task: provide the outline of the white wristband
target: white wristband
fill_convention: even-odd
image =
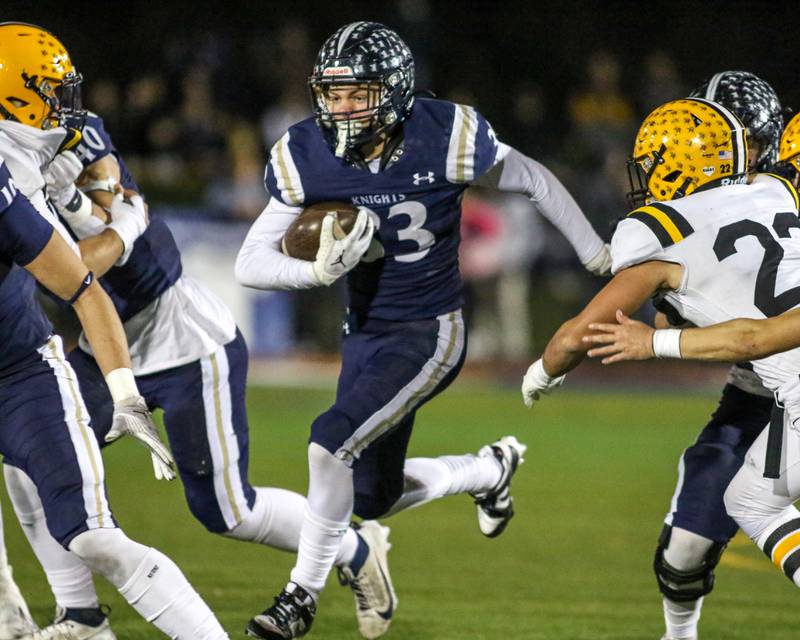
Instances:
[[[654,353],[657,358],[676,358],[680,359],[682,357],[680,349],[680,338],[682,331],[679,329],[660,329],[653,332],[653,349]]]
[[[117,403],[132,397],[136,397],[140,395],[132,370],[128,368],[117,368],[104,377],[114,403]]]

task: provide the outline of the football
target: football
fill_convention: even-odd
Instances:
[[[345,202],[323,202],[309,206],[303,210],[287,229],[282,240],[281,247],[284,254],[301,260],[314,261],[318,250],[322,220],[329,213],[335,213],[337,218],[333,228],[334,238],[343,239],[352,229],[358,213],[358,207]]]

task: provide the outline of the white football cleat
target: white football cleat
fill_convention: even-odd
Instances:
[[[112,630],[107,617],[97,626],[83,624],[73,620],[65,619],[66,610],[57,607],[54,623],[37,631],[30,635],[24,636],[24,640],[117,640],[116,636]]]
[[[486,445],[479,450],[478,456],[485,457],[494,457],[502,467],[501,479],[493,490],[483,494],[473,494],[477,508],[478,521],[481,532],[486,536],[492,538],[499,536],[505,529],[508,523],[514,514],[513,505],[513,499],[510,495],[510,486],[512,478],[518,466],[524,462],[523,456],[528,446],[519,443],[514,436],[506,436],[490,445]]]
[[[356,601],[356,611],[359,629],[361,636],[369,640],[377,639],[387,632],[398,603],[389,572],[387,554],[392,545],[387,541],[390,529],[374,521],[365,521],[358,525],[352,524],[369,548],[368,556],[357,575],[348,567],[338,568],[340,584],[350,586]]]
[[[26,603],[11,575],[11,568],[9,567],[8,576],[0,581],[0,640],[15,640],[26,636],[38,630],[38,627],[33,620]]]

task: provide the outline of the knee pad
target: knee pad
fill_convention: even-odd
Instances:
[[[69,550],[82,559],[92,572],[102,575],[117,588],[127,580],[150,549],[130,539],[118,528],[105,528],[86,531],[76,536],[69,544]]]
[[[714,542],[697,567],[689,570],[679,570],[671,566],[663,557],[669,543],[673,528],[669,525],[665,525],[661,533],[655,555],[653,565],[659,589],[664,596],[675,602],[687,602],[696,600],[708,594],[713,590],[715,577],[714,570],[727,544]]]
[[[349,417],[338,409],[333,407],[316,418],[311,427],[310,442],[315,443],[327,449],[330,453],[335,454],[341,446],[354,433],[354,428]]]

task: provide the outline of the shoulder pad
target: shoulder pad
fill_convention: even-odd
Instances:
[[[788,193],[789,195],[795,211],[800,210],[800,197],[797,190],[794,186],[791,181],[777,174],[772,173],[762,174],[773,179],[780,183]]]
[[[491,126],[485,118],[472,107],[464,105],[450,103],[453,115],[448,147],[446,170],[446,178],[451,183],[466,183],[474,181],[494,166],[498,154],[499,142]]]
[[[654,203],[635,210],[619,223],[611,241],[612,273],[639,263],[650,260],[663,253],[665,249],[684,239],[694,231],[686,219],[674,209],[662,203]]]
[[[264,176],[265,186],[269,194],[283,203],[290,206],[301,206],[305,200],[305,194],[299,172],[293,158],[290,142],[293,131],[291,129],[275,143],[270,152]]]

